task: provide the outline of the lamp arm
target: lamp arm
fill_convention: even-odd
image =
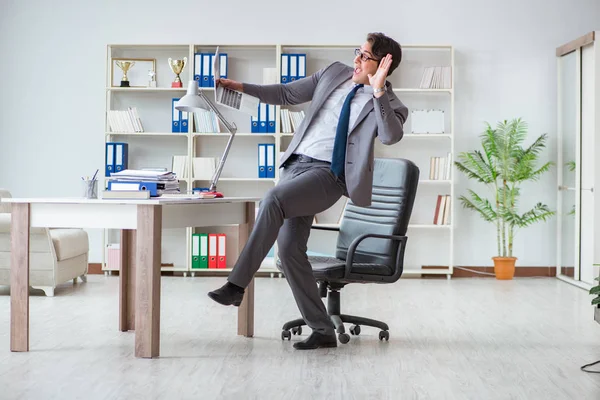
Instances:
[[[225,118],[220,111],[204,93],[200,88],[199,95],[216,115],[219,120],[225,127],[229,132],[230,136],[218,166],[213,177],[209,190],[211,192],[215,192],[220,175],[223,168],[226,160],[235,135],[237,128],[235,124],[230,124]]]

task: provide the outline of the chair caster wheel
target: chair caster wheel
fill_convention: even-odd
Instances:
[[[358,325],[354,325],[349,328],[350,334],[358,336],[360,334],[361,330],[360,326]]]
[[[302,327],[295,327],[291,329],[291,333],[294,335],[301,335],[302,333]]]
[[[389,341],[389,332],[387,331],[383,331],[383,330],[379,332],[379,340],[383,341],[385,339],[387,341]]]
[[[341,343],[344,344],[348,343],[350,340],[350,335],[349,335],[345,333],[340,333],[339,335],[338,333],[338,338]]]
[[[288,339],[286,340],[291,340],[291,332],[288,330],[284,330],[281,332],[281,336],[282,340]]]

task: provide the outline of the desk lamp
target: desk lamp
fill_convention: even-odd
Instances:
[[[215,197],[219,198],[224,197],[222,193],[216,191],[217,183],[227,157],[237,129],[235,123],[229,123],[218,109],[204,93],[202,89],[195,80],[188,81],[187,93],[178,102],[175,108],[181,111],[193,112],[199,109],[213,111],[230,134],[230,137],[228,141],[212,180],[207,197]]]

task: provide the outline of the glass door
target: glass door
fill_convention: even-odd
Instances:
[[[557,58],[558,86],[558,146],[559,150],[557,170],[558,174],[557,223],[557,275],[579,280],[580,268],[579,230],[580,230],[579,184],[580,168],[580,129],[579,125],[580,105],[580,74],[579,49]]]
[[[581,150],[581,188],[580,193],[581,203],[581,219],[580,240],[581,244],[580,271],[580,281],[591,285],[594,284],[594,278],[598,276],[597,270],[594,266],[594,226],[596,220],[594,214],[595,202],[594,198],[600,188],[596,188],[596,193],[594,191],[595,161],[597,157],[595,153],[595,101],[594,97],[596,92],[594,53],[595,41],[581,48]]]

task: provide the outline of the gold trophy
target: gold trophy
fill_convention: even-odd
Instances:
[[[187,62],[187,57],[184,57],[183,60],[174,60],[171,58],[168,59],[169,65],[171,69],[176,75],[176,77],[171,86],[173,88],[180,88],[182,87],[182,83],[180,78],[180,74],[184,68]]]
[[[130,85],[127,76],[127,72],[135,65],[135,61],[122,61],[116,60],[116,64],[123,72],[123,76],[121,80],[120,87],[130,87]]]

